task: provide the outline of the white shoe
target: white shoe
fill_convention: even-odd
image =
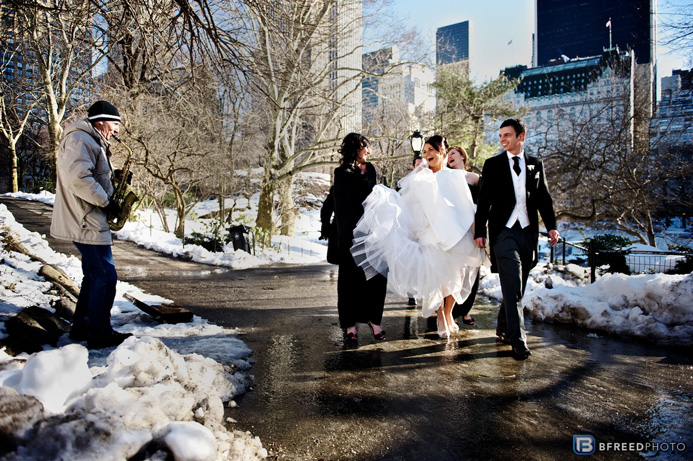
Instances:
[[[442,330],[441,331],[440,327],[441,326],[437,318],[437,329],[438,329],[437,333],[440,339],[448,339],[449,337],[449,331],[448,331],[444,320],[444,329]]]

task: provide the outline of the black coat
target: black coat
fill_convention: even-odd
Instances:
[[[488,228],[489,245],[491,249],[491,257],[492,271],[497,272],[495,257],[493,250],[493,246],[498,236],[505,226],[512,213],[516,203],[511,169],[506,151],[485,161],[479,185],[479,194],[475,219],[475,238],[486,237]],[[539,231],[538,214],[540,214],[547,230],[556,230],[556,219],[552,200],[547,185],[543,162],[536,157],[525,154],[526,174],[526,192],[527,208],[530,226],[534,241],[534,246],[538,248],[538,237]],[[536,265],[539,251],[535,251],[532,266]]]
[[[328,194],[324,201],[320,212],[321,226],[321,238],[328,239],[331,235],[331,226],[333,222],[332,217],[334,209],[333,187],[330,187]]]
[[[350,166],[343,165],[335,169],[332,193],[334,200],[334,214],[337,225],[340,256],[350,256],[349,251],[353,243],[353,231],[364,212],[362,203],[371,192],[377,181],[375,167],[370,163],[366,163],[366,173],[362,175],[360,170]]]
[[[321,238],[328,240],[328,245],[326,258],[329,263],[335,264],[339,264],[338,230],[336,221],[333,217],[334,211],[334,204],[333,187],[331,187],[327,196],[324,201],[320,212],[321,222]]]

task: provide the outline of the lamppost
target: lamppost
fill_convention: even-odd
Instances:
[[[415,157],[420,156],[421,150],[423,146],[424,140],[423,136],[420,131],[416,130],[410,137],[410,143]]]
[[[414,153],[414,160],[421,157],[421,151],[424,144],[424,138],[420,131],[413,131],[413,134],[409,137],[410,141],[411,147]],[[415,298],[408,298],[408,306],[416,306],[417,303]]]

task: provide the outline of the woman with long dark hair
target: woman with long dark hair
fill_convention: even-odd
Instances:
[[[368,197],[376,183],[376,174],[375,167],[365,159],[371,153],[369,139],[357,133],[350,133],[344,139],[339,150],[341,155],[340,166],[335,169],[332,195],[334,199],[334,214],[338,229],[339,255],[338,298],[338,309],[340,326],[344,331],[346,340],[354,343],[357,339],[357,322],[368,323],[375,340],[385,339],[385,332],[381,327],[387,284],[387,280],[381,273],[367,280],[363,270],[357,266],[350,252],[352,244],[354,228],[363,214],[362,202]]]

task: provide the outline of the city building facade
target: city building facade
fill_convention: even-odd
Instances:
[[[362,131],[362,104],[361,83],[359,77],[362,62],[362,0],[337,0],[330,13],[330,18],[333,24],[332,30],[340,32],[330,35],[328,46],[328,53],[330,64],[334,70],[329,75],[330,85],[336,90],[335,99],[339,105],[339,122],[342,132]]]
[[[364,127],[372,128],[378,120],[408,120],[410,129],[415,130],[422,126],[421,118],[433,113],[435,109],[435,91],[432,85],[435,80],[433,73],[428,67],[420,64],[402,63],[398,48],[394,46],[363,54],[363,68],[367,75],[364,79],[362,87],[362,98]]]
[[[652,121],[652,132],[654,139],[653,144],[664,143],[670,145],[693,147],[693,70],[673,70],[671,76],[662,78],[661,83],[662,97],[658,104],[656,115]]]
[[[516,89],[506,94],[506,100],[516,108],[526,110],[523,119],[528,127],[527,142],[528,148],[539,150],[557,148],[566,132],[574,133],[577,126],[590,125],[592,129],[619,125],[619,129],[628,133],[628,142],[632,143],[638,127],[634,115],[638,102],[638,86],[633,53],[614,48],[597,56],[554,62],[548,65],[530,68],[519,66],[504,69],[504,73],[508,78],[521,80]],[[496,142],[495,138],[488,137],[487,142]],[[492,125],[498,122],[487,119],[487,123]]]
[[[445,67],[459,73],[469,77],[470,56],[470,21],[464,21],[459,23],[438,28],[436,32],[436,68]]]

